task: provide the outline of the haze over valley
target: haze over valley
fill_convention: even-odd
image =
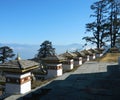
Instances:
[[[6,44],[2,43],[0,44],[1,48],[3,46],[8,46],[12,48],[15,54],[19,53],[19,55],[20,55],[22,59],[30,59],[34,57],[35,55],[36,54],[37,54],[40,47],[40,45],[36,45],[24,44]],[[53,45],[54,49],[55,47],[55,51],[58,55],[59,54],[66,52],[68,49],[68,51],[81,50],[83,45],[82,44],[74,43],[75,44],[63,45]]]

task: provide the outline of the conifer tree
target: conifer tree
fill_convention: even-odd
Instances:
[[[12,53],[14,52],[13,51],[10,47],[6,46],[2,46],[4,47],[0,47],[0,61],[3,63],[7,61],[7,60],[12,58],[16,55]]]
[[[52,56],[55,55],[55,48],[52,47],[52,43],[49,41],[48,40],[44,41],[40,46],[40,49],[38,50],[37,59],[39,59],[44,58],[48,56]]]
[[[108,9],[109,13],[108,14],[108,33],[109,31],[110,41],[111,47],[115,47],[116,45],[117,37],[119,33],[120,35],[120,2],[119,2],[116,0],[108,0],[108,6],[109,4]]]
[[[93,22],[86,24],[86,32],[88,32],[92,34],[92,36],[87,36],[82,38],[85,40],[87,41],[85,42],[89,42],[93,44],[96,44],[97,48],[102,48],[100,47],[104,46],[106,41],[104,41],[104,39],[107,34],[105,34],[104,24],[106,20],[105,21],[106,16],[105,13],[107,12],[106,9],[106,2],[103,0],[99,0],[101,1],[95,2],[95,3],[91,5],[91,8],[94,12],[95,13],[90,16],[95,18],[95,20]]]

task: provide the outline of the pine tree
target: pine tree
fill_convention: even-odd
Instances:
[[[49,41],[48,40],[44,41],[40,46],[40,49],[38,50],[37,59],[39,59],[44,58],[48,56],[52,56],[55,55],[55,48],[52,47],[52,43]]]
[[[108,9],[109,13],[107,14],[109,15],[108,18],[108,24],[109,22],[108,27],[109,32],[110,40],[111,47],[115,47],[116,46],[116,42],[118,34],[120,34],[119,32],[120,28],[120,3],[116,0],[108,0],[108,6],[109,4]]]
[[[98,0],[100,1],[96,2],[92,5],[91,4],[91,8],[94,12],[95,13],[91,16],[95,18],[95,21],[94,21],[90,23],[86,24],[86,32],[88,32],[92,33],[92,36],[89,36],[83,37],[83,39],[90,43],[98,45],[97,46],[97,48],[101,48],[101,47],[106,45],[106,43],[110,43],[111,47],[111,48],[116,46],[116,43],[118,34],[120,34],[120,2],[117,2],[120,0]]]
[[[90,16],[95,18],[95,20],[93,22],[86,24],[86,32],[88,32],[92,33],[92,36],[87,36],[82,38],[85,40],[87,41],[85,42],[89,42],[93,44],[96,44],[97,48],[102,48],[100,47],[104,46],[106,41],[104,41],[105,36],[108,35],[103,31],[105,31],[104,26],[106,19],[105,21],[106,16],[107,15],[105,15],[107,11],[106,10],[106,4],[105,0],[100,0],[102,1],[95,2],[92,6],[91,4],[91,8],[94,12],[95,13]]]
[[[14,52],[13,51],[10,47],[6,46],[2,46],[4,47],[0,47],[0,61],[3,63],[7,61],[8,59],[9,57],[9,59],[14,57],[16,55],[12,53]]]

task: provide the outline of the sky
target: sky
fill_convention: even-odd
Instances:
[[[90,14],[92,14],[92,12],[90,8],[90,5],[97,1],[95,0],[0,0],[0,43],[7,43],[26,44],[40,44],[46,40],[48,40],[52,42],[52,44],[59,45],[65,45],[75,43],[79,43],[81,44],[85,42],[82,39],[82,37],[86,36],[85,31],[85,24],[91,22]]]

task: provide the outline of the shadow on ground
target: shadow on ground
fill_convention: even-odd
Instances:
[[[26,95],[25,96],[18,99],[16,100],[120,100],[120,66],[116,65],[109,65],[111,66],[107,66],[107,72],[94,73],[76,74],[72,74],[64,80],[57,80],[53,81],[49,84],[33,92]]]

